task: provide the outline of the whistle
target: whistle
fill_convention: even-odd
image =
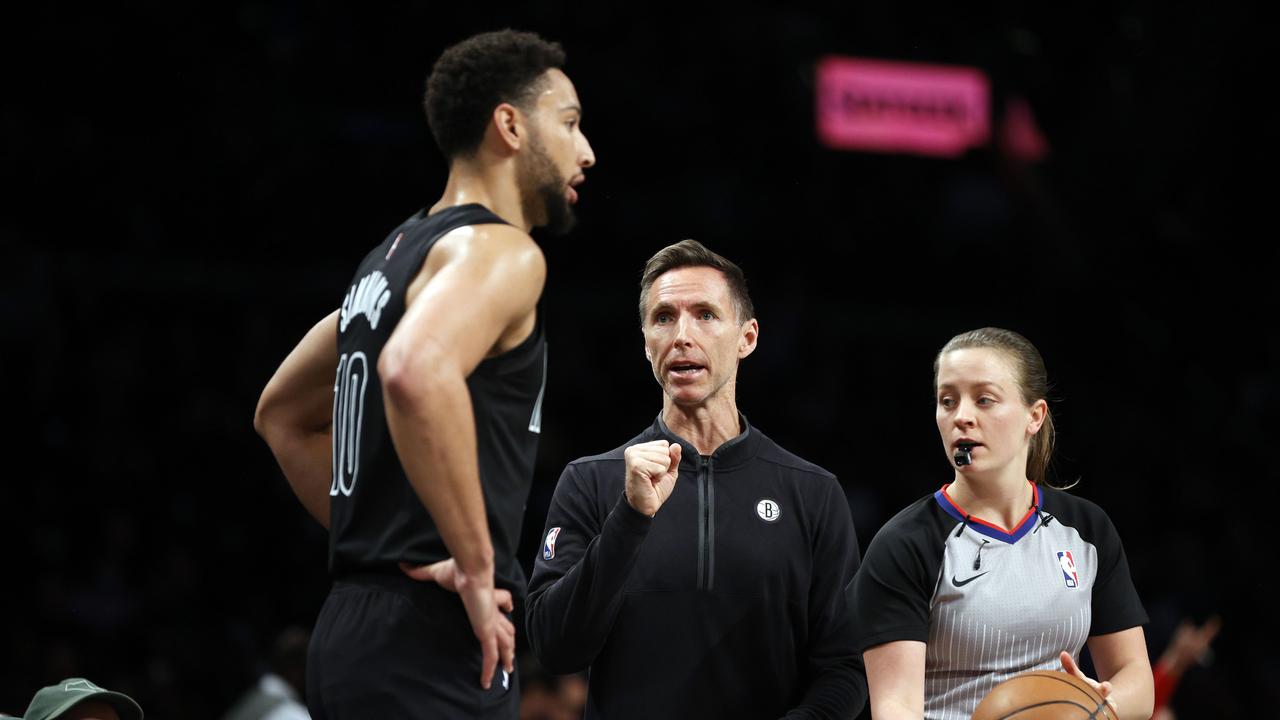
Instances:
[[[969,441],[965,441],[958,444],[953,460],[957,467],[972,465],[973,460],[972,453],[972,448],[977,444]]]

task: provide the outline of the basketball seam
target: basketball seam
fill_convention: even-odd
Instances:
[[[1088,720],[1105,720],[1111,717],[1107,701],[1094,693],[1078,686],[1069,679],[1054,671],[1034,671],[1025,675],[1047,679],[1067,685],[1083,694],[1092,702],[1100,701],[1094,709],[1090,710],[1088,706],[1069,699],[1059,699],[1047,701],[1021,707],[1008,714],[1002,716],[997,720],[1007,720],[1024,711],[1049,705],[1066,704],[1074,706],[1088,713]]]
[[[1056,700],[1045,701],[1020,707],[1008,714],[1000,717],[996,720],[1008,720],[1015,717],[1022,712],[1046,706],[1063,704],[1074,706],[1084,711],[1088,712],[1088,708],[1074,701],[1068,700],[1058,699]],[[1093,718],[1092,714],[1088,717]]]
[[[1083,693],[1092,701],[1098,702],[1098,705],[1089,713],[1088,720],[1096,720],[1101,716],[1104,720],[1110,716],[1107,701],[1099,695],[1095,696],[1094,692],[1087,691],[1069,680],[1058,676],[1055,673],[1050,675],[1041,675],[1038,677],[1044,677],[1062,683],[1066,684],[1078,690]],[[1086,711],[1087,707],[1081,706]]]
[[[1092,691],[1088,691],[1067,679],[1057,676],[1060,674],[1052,671],[1048,671],[1044,674],[1036,674],[1036,676],[1052,680],[1061,683],[1066,684],[1082,693],[1093,702],[1101,699],[1105,706],[1105,699],[1102,699]]]

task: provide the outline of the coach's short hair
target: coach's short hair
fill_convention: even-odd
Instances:
[[[648,260],[644,268],[640,285],[640,297],[639,310],[642,328],[646,319],[648,295],[653,283],[666,272],[683,267],[710,267],[721,271],[728,285],[731,297],[734,302],[737,322],[741,324],[755,317],[753,305],[748,292],[745,276],[741,268],[731,261],[707,248],[696,240],[687,239],[661,249]]]
[[[543,74],[551,68],[562,69],[566,61],[565,52],[558,43],[547,41],[533,33],[507,29],[477,35],[447,48],[435,64],[427,81],[424,105],[429,125],[438,146],[447,159],[474,154],[479,146],[494,108],[505,101],[528,112],[540,87]]]

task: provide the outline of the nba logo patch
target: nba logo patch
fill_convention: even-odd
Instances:
[[[555,544],[561,529],[560,527],[552,527],[548,533],[544,545],[542,555],[544,560],[550,560],[554,558],[555,554]]]
[[[1057,555],[1061,571],[1063,572],[1065,585],[1069,588],[1074,588],[1078,587],[1078,576],[1072,555],[1069,551],[1059,551]]]

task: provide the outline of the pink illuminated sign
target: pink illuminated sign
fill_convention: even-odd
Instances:
[[[825,145],[839,149],[913,153],[932,156],[955,157],[971,147],[987,143],[990,132],[989,103],[989,83],[984,73],[974,68],[827,56],[818,63],[816,77],[816,115],[818,136]]]

